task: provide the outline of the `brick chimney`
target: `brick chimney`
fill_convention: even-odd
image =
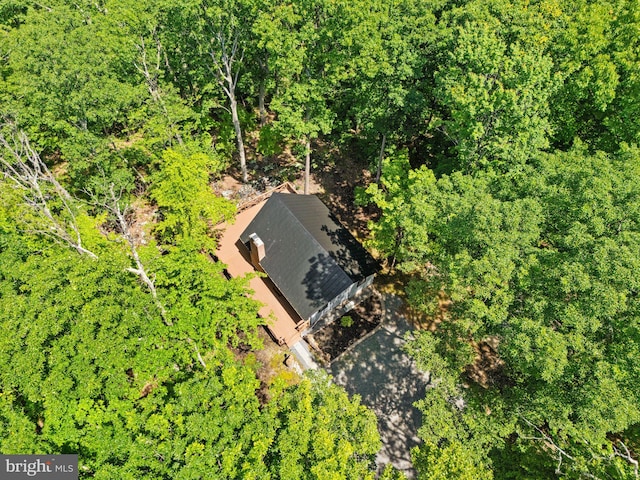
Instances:
[[[263,270],[260,264],[261,260],[265,257],[265,247],[263,241],[259,238],[257,234],[253,233],[249,236],[250,242],[250,252],[251,262],[254,267],[262,272]]]

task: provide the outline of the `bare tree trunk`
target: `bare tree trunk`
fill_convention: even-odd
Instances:
[[[199,362],[202,366],[204,368],[208,367],[207,366],[203,358],[200,353],[199,349],[195,343],[192,339],[188,337],[187,342],[193,346],[196,353],[196,356]]]
[[[215,69],[215,73],[218,83],[222,88],[229,99],[233,125],[236,135],[243,183],[248,183],[248,176],[246,164],[246,157],[241,127],[238,114],[237,100],[235,94],[235,89],[238,81],[239,73],[239,69],[234,70],[234,64],[237,62],[242,63],[243,56],[243,52],[238,50],[238,33],[235,34],[230,45],[229,40],[222,32],[218,32],[215,38],[218,44],[219,48],[218,52],[211,50],[210,53]],[[236,58],[239,53],[241,58]]]
[[[166,311],[164,307],[160,302],[158,298],[154,282],[148,275],[136,248],[133,234],[126,218],[127,214],[127,207],[123,211],[120,205],[120,195],[116,195],[113,184],[111,184],[109,190],[109,199],[101,205],[115,216],[123,236],[127,242],[133,259],[137,268],[127,268],[128,271],[137,275],[142,282],[146,285],[152,295],[166,325],[169,326],[173,324],[167,317]]]
[[[243,139],[241,127],[238,115],[237,103],[234,90],[229,90],[230,107],[232,116],[232,120],[236,134],[242,177],[242,181],[246,184],[248,181],[248,175],[246,163],[246,159]]]
[[[86,192],[91,199],[92,204],[105,210],[114,216],[123,237],[127,243],[132,257],[136,265],[136,268],[130,267],[126,268],[127,271],[136,275],[140,280],[149,290],[160,313],[164,322],[167,326],[171,326],[172,322],[168,317],[166,310],[158,298],[157,291],[153,280],[150,278],[138,253],[133,233],[127,220],[129,206],[121,207],[121,200],[122,192],[116,193],[114,189],[114,184],[110,184],[108,192],[104,197],[99,197],[93,193],[88,191]]]
[[[305,161],[304,184],[304,194],[307,195],[309,194],[309,189],[310,171],[311,163],[310,159],[311,153],[311,139],[310,135],[306,135],[305,152]]]
[[[170,133],[170,136],[174,136],[180,145],[183,145],[183,140],[174,121],[169,118],[169,113],[160,91],[159,80],[159,74],[161,70],[162,55],[164,50],[157,35],[154,27],[153,33],[156,43],[156,55],[155,64],[149,65],[147,49],[145,41],[143,36],[140,37],[140,43],[136,45],[140,55],[140,66],[136,61],[134,64],[138,71],[144,76],[148,90],[154,103],[160,106],[163,114],[169,120],[171,128],[176,133]],[[168,61],[165,63],[168,65]]]
[[[260,127],[262,127],[266,124],[266,120],[265,99],[266,91],[265,80],[260,81],[259,93],[259,97],[258,101],[259,105]]]
[[[260,122],[259,124],[262,128],[266,123],[267,118],[265,105],[266,89],[267,78],[269,78],[269,62],[268,53],[264,52],[263,56],[259,56],[259,61],[261,73],[259,88],[259,94],[258,101]]]
[[[378,183],[380,182],[382,165],[384,157],[384,152],[386,141],[386,133],[383,133],[380,151],[377,165],[377,169],[376,173],[375,182]]]
[[[613,450],[616,456],[618,456],[629,462],[633,466],[634,470],[634,475],[636,479],[640,478],[639,469],[639,461],[633,458],[629,449],[622,441],[623,440],[618,440],[624,449],[624,453],[620,452],[613,444]]]
[[[8,139],[0,133],[0,145],[11,153],[12,161],[5,158],[0,154],[0,174],[13,183],[15,187],[23,191],[23,198],[28,205],[45,218],[47,228],[37,229],[34,233],[47,235],[75,249],[78,253],[96,259],[96,255],[82,245],[82,240],[76,217],[77,209],[72,197],[68,192],[57,180],[37,153],[31,146],[25,133],[14,131]],[[54,215],[49,206],[55,197],[63,204],[60,212]],[[13,129],[13,125],[8,126]]]

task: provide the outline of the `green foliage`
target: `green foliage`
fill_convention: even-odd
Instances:
[[[636,388],[628,381],[640,371],[636,355],[640,347],[635,271],[640,257],[640,222],[636,179],[640,162],[637,149],[627,149],[614,156],[601,153],[592,155],[579,146],[570,152],[547,155],[534,167],[500,176],[488,172],[472,176],[455,173],[436,180],[426,168],[408,171],[408,163],[402,157],[387,164],[382,188],[371,186],[369,192],[383,212],[383,219],[371,227],[376,236],[374,246],[399,260],[399,268],[413,276],[406,292],[414,307],[432,315],[439,310],[438,293],[451,301],[447,317],[435,333],[421,331],[407,348],[425,370],[430,370],[439,383],[420,404],[426,415],[420,436],[433,445],[460,442],[480,460],[492,451],[510,451],[511,464],[499,462],[496,475],[521,475],[518,464],[530,469],[535,456],[538,472],[549,471],[562,459],[562,473],[568,478],[617,468],[619,458],[604,453],[620,447],[611,442],[612,432],[620,434],[640,421]],[[494,367],[469,367],[475,357],[469,342],[495,341]],[[473,384],[472,368],[487,368],[485,384]],[[447,462],[448,450],[440,448],[429,463]]]
[[[76,449],[86,433],[76,429],[74,412],[81,402],[98,401],[102,398],[135,400],[145,382],[155,378],[162,382],[170,375],[172,362],[181,361],[171,352],[160,353],[171,341],[157,336],[155,332],[161,330],[159,317],[141,314],[145,311],[156,311],[147,295],[143,294],[124,270],[124,258],[116,256],[99,261],[86,260],[69,250],[48,249],[35,256],[18,238],[12,237],[2,250],[2,327],[7,334],[2,338],[2,389],[13,401],[17,412],[22,411],[33,427],[39,417],[44,418],[43,437],[39,442],[43,450]],[[137,380],[132,383],[125,372],[129,369],[136,372]]]
[[[253,392],[257,386],[257,381],[250,370],[236,363],[229,353],[221,353],[217,355],[218,366],[204,372],[199,372],[170,388],[165,389],[160,387],[145,399],[138,436],[131,436],[130,450],[123,458],[126,462],[121,466],[116,463],[99,470],[97,476],[101,478],[126,473],[135,478],[189,478],[205,476],[209,478],[265,478],[266,468],[259,461],[266,451],[272,433],[268,424],[260,423],[259,405]]]
[[[257,149],[261,154],[268,156],[276,155],[282,152],[282,148],[283,136],[271,125],[266,125],[260,129],[260,137],[258,142]]]
[[[365,192],[366,195],[360,194],[359,202],[363,203],[367,197],[374,203],[380,207],[383,213],[381,220],[368,224],[374,238],[373,246],[384,255],[393,257],[393,263],[396,258],[404,258],[405,254],[403,250],[406,245],[410,245],[414,242],[404,242],[403,238],[407,230],[403,224],[410,219],[410,203],[414,198],[419,201],[420,197],[411,197],[409,189],[412,179],[419,175],[421,179],[420,184],[425,188],[430,184],[435,184],[435,177],[431,171],[424,169],[411,172],[407,152],[405,151],[386,159],[383,168],[384,175],[381,180],[381,186],[372,183]],[[427,248],[424,244],[415,246],[417,248]],[[427,212],[422,212],[423,215],[431,215]],[[422,235],[419,231],[416,235]]]
[[[196,253],[176,249],[155,264],[159,297],[165,302],[172,325],[165,325],[151,297],[125,269],[129,260],[116,249],[94,261],[69,250],[42,245],[36,252],[15,233],[2,232],[0,247],[0,324],[5,335],[0,336],[0,448],[6,453],[79,453],[81,478],[166,479],[203,477],[210,478],[373,478],[372,459],[380,445],[374,415],[324,377],[310,378],[291,388],[283,384],[274,387],[274,401],[263,407],[258,400],[255,366],[240,363],[226,346],[244,341],[256,345],[257,303],[247,297],[243,281],[227,281],[221,274],[221,267]],[[289,468],[292,464],[305,469],[299,477]]]
[[[312,138],[344,141],[356,162],[388,155],[381,183],[356,192],[360,204],[373,200],[383,213],[370,227],[374,237],[369,244],[409,278],[405,292],[415,310],[446,317],[435,332],[419,332],[406,348],[438,383],[419,404],[425,412],[421,447],[413,456],[422,478],[487,478],[491,473],[498,478],[634,478],[629,458],[637,458],[640,398],[633,380],[640,378],[638,308],[638,145],[640,141],[639,0],[555,1],[466,0],[461,2],[306,0],[291,2],[222,1],[132,2],[125,0],[35,3],[10,0],[0,3],[0,115],[28,132],[34,146],[71,193],[104,196],[109,186],[126,195],[149,195],[159,206],[158,241],[139,250],[157,286],[157,301],[138,285],[118,234],[102,235],[97,227],[107,220],[72,200],[66,207],[51,185],[42,184],[60,238],[79,235],[98,260],[81,259],[51,242],[52,222],[24,203],[22,192],[4,181],[0,193],[0,318],[5,333],[0,345],[0,450],[10,452],[80,451],[87,478],[367,478],[376,442],[372,418],[322,379],[307,380],[292,389],[276,387],[272,405],[258,404],[254,371],[231,357],[226,346],[258,345],[256,305],[246,294],[246,280],[225,280],[221,267],[207,256],[216,248],[210,226],[233,217],[234,206],[211,193],[209,179],[228,167],[239,132],[253,130],[257,97],[266,103],[268,123],[259,134],[258,152],[270,157],[290,147],[294,155],[305,153]],[[236,46],[226,74],[215,65]],[[159,316],[158,301],[167,308],[166,325]]]
[[[454,144],[454,150],[457,157],[455,169],[469,172],[491,165],[493,169],[506,170],[512,165],[526,163],[532,155],[548,146],[548,136],[550,129],[548,118],[548,100],[557,83],[552,76],[552,60],[544,53],[542,48],[509,40],[509,26],[502,32],[489,17],[476,22],[468,22],[452,27],[451,43],[445,47],[450,53],[445,63],[440,65],[435,75],[435,89],[434,94],[444,109],[441,125]]]
[[[247,279],[226,279],[223,267],[207,254],[207,203],[212,195],[208,185],[208,171],[214,168],[211,158],[187,151],[166,150],[162,170],[155,175],[157,203],[182,220],[162,256],[154,243],[136,250],[134,270],[117,234],[111,232],[105,239],[96,228],[106,217],[92,218],[83,211],[81,202],[67,194],[51,177],[41,178],[42,190],[21,188],[8,177],[0,194],[0,326],[5,335],[0,335],[0,449],[9,453],[79,453],[82,478],[166,479],[185,478],[290,478],[289,461],[308,467],[310,478],[373,478],[373,457],[380,446],[374,415],[324,377],[313,378],[289,389],[283,375],[274,387],[273,402],[262,406],[256,393],[260,385],[255,358],[243,362],[238,358],[242,349],[262,346],[256,329],[265,322],[258,315],[259,304],[248,295]],[[41,234],[55,224],[80,238],[96,255],[80,255],[69,247],[76,237],[57,245]],[[140,258],[156,288],[140,283]],[[308,430],[299,438],[298,426],[306,422]],[[185,194],[196,194],[191,206]],[[24,232],[25,227],[33,228],[35,236]],[[60,230],[55,238],[66,240]]]
[[[20,28],[12,29],[8,37],[11,47],[8,60],[10,67],[2,97],[5,104],[4,111],[16,115],[31,137],[39,146],[51,152],[59,149],[70,159],[81,159],[83,155],[96,153],[86,145],[87,138],[92,144],[106,133],[126,123],[126,113],[135,107],[142,93],[141,87],[129,82],[133,69],[132,52],[120,30],[109,30],[103,13],[91,7],[84,9],[79,5],[73,6],[57,3],[51,8],[30,9]]]
[[[185,337],[206,339],[203,348],[214,348],[218,342],[235,346],[242,342],[256,348],[261,345],[256,329],[260,325],[264,325],[264,320],[256,315],[260,304],[247,295],[248,278],[226,279],[223,271],[224,265],[218,262],[213,262],[210,256],[200,252],[201,244],[193,242],[183,241],[179,248],[172,248],[170,252],[154,260],[152,264],[159,293],[168,308],[176,329],[184,332]]]
[[[4,27],[16,28],[23,22],[29,6],[28,2],[17,0],[4,0],[0,5],[0,30]]]
[[[394,468],[391,464],[387,464],[387,465],[379,477],[380,480],[406,480],[406,476],[400,471]]]
[[[67,177],[70,190],[84,196],[88,190],[96,195],[103,196],[108,193],[108,189],[112,184],[115,191],[125,194],[132,192],[135,186],[135,172],[129,162],[127,150],[117,150],[108,145],[106,141],[98,139],[89,135],[76,135],[75,139],[79,142],[82,136],[87,141],[83,144],[71,147],[65,151],[65,156],[74,160],[68,163]]]
[[[638,38],[636,34],[639,23],[637,1],[617,2],[602,1],[596,2],[574,2],[562,6],[554,34],[556,39],[551,45],[552,51],[566,80],[552,102],[554,120],[557,126],[556,141],[562,148],[571,143],[576,137],[596,148],[611,152],[617,151],[620,142],[638,143],[639,127],[635,108],[637,104]]]
[[[267,442],[259,440],[270,432],[261,422],[254,421],[260,414],[255,391],[258,385],[253,371],[238,364],[210,330],[196,331],[197,318],[205,316],[205,311],[192,311],[193,318],[182,317],[178,328],[168,328],[154,312],[153,303],[124,270],[122,257],[88,262],[68,251],[21,258],[15,249],[2,251],[2,325],[4,331],[13,333],[2,338],[2,416],[7,427],[2,434],[3,451],[21,453],[25,451],[81,452],[82,473],[100,478],[183,478],[211,471],[211,478],[243,478],[242,471],[265,470],[258,460],[265,452]],[[192,342],[200,345],[211,368],[200,370],[191,346],[185,339],[184,330],[193,330]],[[36,423],[42,423],[41,432],[35,437]],[[218,290],[226,288],[222,280]],[[219,299],[219,310],[225,300]]]
[[[481,478],[489,480],[494,479],[491,470],[477,466],[468,449],[458,442],[454,442],[445,446],[437,446],[433,444],[426,443],[414,449],[413,453],[413,461],[418,471],[419,479],[430,480],[475,480]]]
[[[299,155],[306,154],[306,141],[331,132],[336,115],[331,106],[332,98],[339,90],[339,84],[351,76],[349,53],[351,46],[351,23],[362,11],[351,2],[327,2],[322,0],[286,5],[270,5],[258,15],[254,29],[258,44],[264,51],[264,57],[268,59],[268,67],[277,79],[269,107],[278,115],[275,124],[276,132],[287,140],[293,141]]]
[[[435,17],[430,5],[415,0],[404,0],[391,5],[382,1],[350,3],[354,11],[348,11],[352,19],[345,30],[344,39],[348,49],[350,60],[348,68],[352,76],[347,79],[338,101],[339,120],[343,122],[343,136],[351,129],[355,129],[355,137],[365,137],[370,146],[375,145],[370,154],[378,153],[380,136],[393,137],[400,144],[415,135],[420,135],[421,122],[427,122],[431,110],[427,107],[424,89],[425,85],[421,78],[429,57],[425,52],[436,38]]]
[[[40,195],[19,186],[12,180],[6,178],[0,180],[0,235],[5,234],[19,235],[22,242],[36,250],[42,248],[42,242],[59,242],[64,245],[75,248],[79,251],[99,253],[110,248],[109,243],[97,229],[107,219],[105,214],[90,216],[88,205],[68,198],[58,190],[59,186],[54,185],[49,181],[39,179]]]
[[[352,326],[354,322],[352,317],[348,315],[344,316],[343,316],[340,321],[341,326],[347,328]]]
[[[359,403],[359,398],[355,397],[350,401],[343,390],[331,383],[328,377],[323,373],[304,380],[294,388],[282,391],[270,406],[276,409],[274,416],[276,423],[276,436],[267,458],[270,469],[276,479],[315,479],[319,480],[331,478],[356,479],[374,479],[372,468],[374,456],[380,447],[380,443],[375,416]]]
[[[215,240],[209,236],[210,228],[218,222],[232,218],[235,212],[235,206],[225,199],[215,196],[209,185],[209,177],[221,168],[222,164],[218,158],[198,152],[190,152],[184,149],[180,150],[169,149],[163,153],[161,164],[158,172],[154,174],[151,195],[160,208],[163,217],[155,229],[162,243],[177,244],[188,241],[195,244],[198,248],[212,252],[215,248]]]

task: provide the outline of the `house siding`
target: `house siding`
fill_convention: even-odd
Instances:
[[[373,274],[365,278],[364,282],[361,283],[355,282],[343,291],[322,308],[312,314],[309,319],[310,326],[312,327],[326,315],[332,311],[337,307],[359,293],[365,288],[372,284],[375,275]]]
[[[301,318],[311,325],[321,325],[321,318],[329,319],[332,311],[349,300],[370,284],[379,267],[373,258],[316,196],[309,195],[303,196],[288,194],[274,193],[256,215],[240,236],[240,241],[249,246],[254,266],[268,274],[269,278]]]

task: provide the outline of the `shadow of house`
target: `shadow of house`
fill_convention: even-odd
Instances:
[[[274,193],[265,204],[240,236],[240,240],[245,246],[255,268],[265,272],[273,283],[311,330],[325,317],[337,307],[356,295],[371,283],[379,267],[373,258],[351,234],[337,220],[328,209],[316,196]]]

